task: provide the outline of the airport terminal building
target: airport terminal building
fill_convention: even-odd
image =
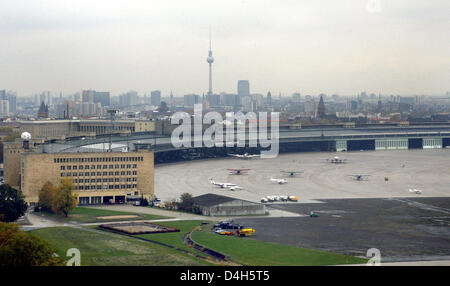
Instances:
[[[8,143],[4,145],[5,182],[13,187],[21,190],[27,202],[31,204],[38,203],[38,192],[47,181],[55,185],[59,184],[60,180],[65,178],[72,179],[75,186],[75,193],[78,197],[80,205],[111,203],[119,203],[141,198],[152,199],[154,195],[154,154],[150,151],[128,152],[98,152],[58,152],[52,153],[42,152],[34,141],[26,143],[18,142]]]

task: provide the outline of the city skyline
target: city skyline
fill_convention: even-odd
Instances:
[[[204,56],[207,51],[210,25],[214,35],[215,48],[214,93],[226,92],[237,93],[236,84],[239,80],[250,80],[252,93],[266,94],[269,90],[275,97],[280,93],[289,96],[296,92],[313,95],[324,94],[355,95],[365,90],[369,93],[411,95],[417,94],[444,95],[450,90],[450,75],[448,51],[450,26],[445,12],[450,5],[447,1],[398,1],[394,3],[380,0],[380,10],[372,10],[367,7],[368,1],[347,0],[338,3],[323,1],[322,5],[296,1],[229,1],[225,3],[205,1],[190,3],[171,1],[167,3],[135,1],[127,5],[122,1],[57,1],[51,2],[2,1],[0,12],[0,34],[5,44],[0,49],[0,61],[3,67],[0,73],[0,89],[15,90],[19,97],[28,96],[48,90],[65,95],[88,89],[110,91],[113,97],[134,89],[141,95],[157,88],[166,97],[171,90],[177,96],[193,93],[205,95],[208,91],[208,71]]]

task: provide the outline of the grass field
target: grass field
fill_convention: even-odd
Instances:
[[[53,214],[49,213],[45,213],[45,216],[51,217],[63,221],[73,221],[81,223],[98,223],[116,221],[144,220],[152,220],[170,218],[163,216],[146,214],[138,213],[126,212],[110,210],[97,209],[81,207],[77,207],[76,209],[69,213],[69,217],[60,216]],[[118,218],[114,216],[120,216],[121,215],[134,215],[137,217],[129,218]],[[101,219],[98,217],[107,217],[109,216],[112,218]]]
[[[367,263],[366,259],[317,250],[301,248],[274,243],[264,242],[253,239],[249,237],[226,236],[222,236],[206,231],[194,231],[191,238],[196,242],[206,247],[213,249],[231,257],[235,261],[243,265],[250,266],[299,266],[303,265],[308,266],[330,265],[355,264]]]
[[[30,232],[50,242],[60,256],[65,258],[68,248],[77,248],[81,251],[82,265],[109,265],[113,266],[128,265],[147,265],[151,266],[180,265],[188,266],[205,265],[213,265],[205,261],[173,249],[127,236],[100,230],[96,225],[82,228],[59,227],[39,229]],[[222,236],[212,233],[210,229],[211,225],[204,225],[201,230],[193,232],[192,239],[201,245],[218,251],[230,257],[233,261],[246,266],[298,266],[305,265],[309,266],[324,265],[360,264],[366,263],[367,259],[338,254],[329,252],[302,248],[260,241],[249,237]],[[184,234],[191,231],[202,224],[202,221],[169,221],[160,224],[180,229],[180,232],[172,233],[144,234],[135,236],[159,242],[197,254],[197,251],[186,246],[182,240]]]
[[[210,265],[209,263],[178,251],[154,244],[125,236],[97,230],[90,228],[53,227],[29,231],[50,243],[56,251],[60,257],[66,257],[67,250],[71,248],[78,248],[81,253],[81,265],[88,266],[139,266],[143,265],[150,266],[195,266]]]

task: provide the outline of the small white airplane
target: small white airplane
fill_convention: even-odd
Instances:
[[[367,174],[351,174],[347,176],[352,176],[356,179],[355,180],[359,181],[363,180],[364,176],[365,177],[371,176]]]
[[[284,184],[288,182],[284,179],[282,179],[270,178],[271,181],[276,182],[279,184]]]
[[[423,192],[421,190],[415,189],[409,189],[410,194],[411,193],[420,194]]]
[[[304,172],[302,171],[283,171],[283,170],[279,172],[286,174],[287,174],[292,177],[296,175],[296,174],[300,174]]]
[[[243,189],[235,184],[231,183],[215,182],[211,177],[210,180],[209,180],[211,184],[218,186],[221,188],[227,188],[234,191],[234,190],[239,189]]]
[[[326,161],[330,163],[340,164],[341,163],[346,163],[347,159],[344,159],[337,156],[332,157],[334,158],[327,158]]]
[[[243,159],[251,159],[255,157],[259,157],[261,155],[253,155],[246,153],[242,154],[244,155],[236,154],[228,154],[231,156],[237,157]]]
[[[248,171],[252,169],[246,169],[240,168],[242,169],[226,169],[231,172],[228,174],[233,174],[238,175],[243,174],[247,174]]]

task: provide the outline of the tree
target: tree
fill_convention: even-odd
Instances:
[[[39,192],[39,205],[42,209],[44,211],[51,211],[52,209],[52,203],[54,196],[55,198],[56,191],[52,183],[50,182],[46,182]]]
[[[6,223],[0,222],[0,266],[53,266],[64,265],[63,259],[54,256],[54,251],[48,242],[34,235],[25,233],[17,224]]]
[[[8,184],[0,185],[0,221],[8,222],[12,222],[16,220],[20,217],[24,215],[28,207],[26,202],[24,201],[24,197],[21,191],[17,190],[13,188]]]
[[[187,193],[183,193],[180,198],[181,202],[179,204],[179,209],[187,211],[192,211],[193,203],[193,198],[191,194]]]
[[[68,179],[62,179],[58,186],[55,190],[55,194],[52,200],[51,208],[54,213],[58,214],[64,214],[65,217],[67,217],[69,212],[73,210],[77,205],[78,199],[76,195],[71,192],[75,189],[72,180]]]

